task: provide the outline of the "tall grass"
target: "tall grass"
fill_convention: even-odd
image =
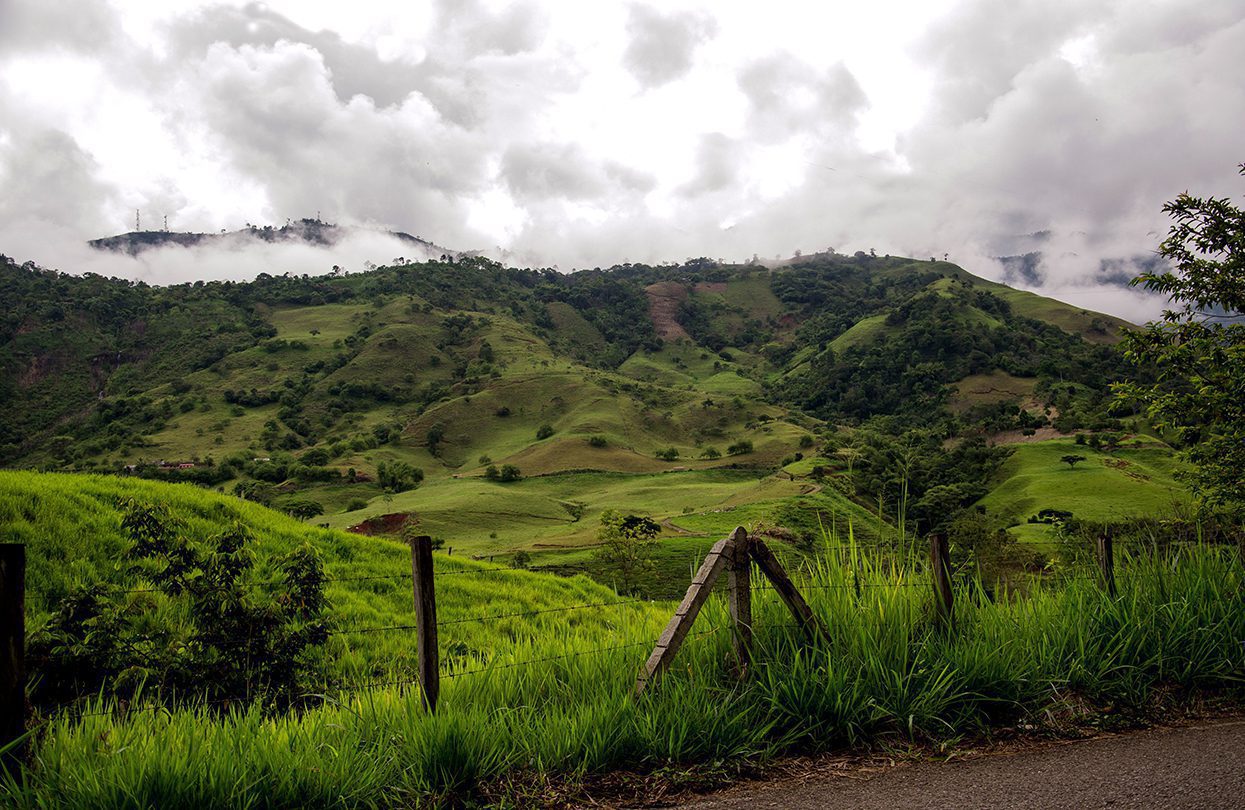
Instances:
[[[850,546],[846,558],[825,558],[799,582],[830,633],[828,643],[806,643],[772,590],[757,589],[755,607],[755,662],[749,678],[741,682],[729,674],[730,639],[725,605],[715,599],[706,606],[688,643],[665,678],[638,700],[630,696],[633,679],[660,627],[662,615],[619,608],[610,632],[594,637],[550,631],[495,650],[488,670],[443,680],[439,713],[426,715],[416,694],[398,688],[359,692],[300,715],[267,717],[253,708],[222,715],[202,711],[109,713],[54,719],[40,732],[25,782],[8,781],[4,798],[15,807],[243,806],[248,807],[394,807],[470,796],[482,783],[522,772],[573,777],[610,768],[768,758],[785,751],[831,748],[888,734],[944,741],[1038,712],[1070,694],[1123,707],[1144,707],[1156,689],[1242,690],[1245,572],[1235,550],[1195,546],[1164,556],[1124,557],[1117,572],[1118,596],[1112,599],[1087,577],[995,601],[960,598],[951,631],[931,620],[928,579],[918,570],[877,564]]]
[[[165,506],[178,517],[178,530],[199,543],[238,522],[254,534],[261,579],[265,561],[309,542],[324,561],[335,633],[324,647],[323,669],[325,681],[395,680],[416,671],[414,631],[352,632],[380,627],[410,626],[413,620],[410,551],[400,542],[311,527],[254,503],[220,495],[195,486],[107,476],[48,474],[0,470],[0,536],[27,545],[27,631],[38,632],[58,603],[75,585],[99,584],[122,589],[144,587],[121,561],[131,541],[121,527],[120,498]],[[464,622],[468,619],[618,601],[617,594],[585,577],[535,576],[516,571],[484,571],[487,566],[456,556],[437,555],[435,564],[440,577],[437,584],[439,620],[458,623],[441,633],[442,660],[475,666],[519,642],[559,634],[594,640],[612,635],[622,614],[645,614],[652,625],[662,621],[657,608],[641,605],[511,617],[484,622]],[[177,629],[185,623],[183,612],[162,594],[139,593],[117,597],[152,615],[152,622]]]

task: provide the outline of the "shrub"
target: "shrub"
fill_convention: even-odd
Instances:
[[[606,447],[608,443],[605,437],[600,435],[592,435],[588,441],[589,445],[596,448],[602,448]]]
[[[655,456],[659,459],[667,461],[674,461],[678,459],[680,454],[677,448],[673,447],[669,447],[656,452]]]
[[[748,454],[753,452],[753,443],[749,440],[744,439],[730,445],[727,449],[727,453],[732,456]]]
[[[360,510],[366,508],[367,504],[366,500],[360,498],[350,499],[343,511],[350,512]]]
[[[608,510],[602,514],[598,535],[601,545],[594,555],[607,569],[618,575],[621,581],[619,591],[626,594],[633,593],[644,575],[649,574],[654,570],[653,555],[656,548],[656,539],[660,531],[660,525],[649,518],[635,515],[625,515],[613,510]]]
[[[445,433],[445,428],[443,424],[437,423],[430,428],[426,435],[426,440],[429,453],[436,458],[439,454],[439,443],[443,440]]]
[[[711,460],[721,458],[721,452],[714,447],[710,446],[703,451],[700,457],[703,459],[709,459]]]
[[[495,465],[489,464],[484,473],[484,477],[486,480],[495,481],[499,479],[500,475],[498,468]]]
[[[516,465],[507,464],[502,466],[499,476],[497,480],[504,483],[516,481],[522,477],[520,469]]]
[[[304,464],[311,466],[323,466],[329,461],[330,457],[328,450],[321,448],[313,448],[303,453],[299,460]]]
[[[252,572],[256,566],[251,534],[239,524],[201,543],[192,542],[164,508],[130,501],[122,503],[122,527],[131,541],[124,555],[132,571],[146,580],[185,618],[174,627],[163,622],[159,600],[117,600],[101,585],[80,586],[62,600],[45,626],[32,634],[28,659],[43,677],[35,682],[36,701],[60,702],[91,693],[130,697],[145,685],[147,695],[173,703],[178,697],[247,700],[270,698],[277,706],[287,706],[308,687],[315,651],[327,638],[325,576],[317,553],[307,544],[269,563],[281,576],[263,598],[256,598]]]
[[[536,440],[542,440],[551,437],[555,432],[553,428],[550,424],[543,424],[538,429],[536,435]]]
[[[300,519],[304,519],[324,514],[324,507],[318,502],[311,499],[291,499],[278,504],[279,508],[296,518]]]
[[[383,461],[378,464],[377,471],[377,479],[382,488],[391,492],[403,492],[414,488],[420,484],[425,476],[423,470],[401,461],[395,461],[389,462]]]

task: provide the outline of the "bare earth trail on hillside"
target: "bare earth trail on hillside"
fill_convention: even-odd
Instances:
[[[1013,753],[997,753],[953,762],[927,762],[876,769],[815,770],[799,777],[737,786],[680,806],[697,810],[759,810],[763,808],[930,808],[1163,808],[1169,810],[1188,808],[1237,808],[1245,806],[1245,719],[1179,728],[1163,728],[1068,743],[1055,743]]]

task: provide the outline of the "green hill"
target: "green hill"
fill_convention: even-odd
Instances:
[[[199,542],[239,524],[252,532],[260,560],[292,551],[306,542],[319,553],[330,581],[327,588],[334,628],[410,626],[413,614],[409,550],[400,542],[309,526],[259,505],[192,486],[100,476],[0,471],[0,537],[27,545],[28,624],[33,632],[46,620],[49,611],[74,585],[103,584],[127,589],[143,585],[119,565],[128,540],[121,529],[120,499],[163,505],[175,515],[185,536]],[[523,613],[559,607],[617,601],[616,594],[583,576],[569,577],[491,567],[439,553],[433,556],[439,574],[462,573],[438,578],[438,617],[447,622],[470,616]],[[572,623],[553,611],[526,617],[521,621],[472,622],[440,636],[444,657],[482,656],[553,633],[570,638],[588,638],[606,631],[617,618],[606,609],[578,613]],[[325,648],[328,674],[353,679],[414,671],[414,637],[409,633],[333,635]],[[623,608],[660,626],[661,611],[634,603]],[[177,615],[165,611],[166,621],[177,622]],[[145,599],[150,596],[141,593],[122,598]]]
[[[1016,445],[1013,453],[1000,469],[990,492],[979,503],[994,518],[1024,540],[1047,540],[1051,535],[1051,524],[1027,522],[1044,509],[1057,509],[1083,520],[1109,522],[1149,516],[1173,516],[1191,503],[1189,493],[1174,478],[1177,464],[1169,447],[1146,436],[1123,444],[1112,452],[1099,451],[1077,444],[1070,439],[1057,439]],[[1060,459],[1078,454],[1086,460],[1071,467]]]
[[[704,539],[714,516],[745,508],[754,522],[800,524],[808,536],[819,513],[848,516],[860,527],[899,517],[931,523],[934,509],[968,507],[992,484],[999,457],[966,452],[948,462],[947,446],[1034,429],[1119,431],[1132,427],[1108,412],[1106,383],[1130,372],[1112,345],[1123,322],[973,277],[955,265],[902,258],[817,254],[774,269],[696,259],[677,266],[628,265],[569,274],[507,267],[477,257],[402,264],[362,273],[154,287],[95,276],[74,277],[0,259],[0,295],[14,304],[0,316],[0,455],[10,467],[113,473],[197,484],[235,494],[338,530],[398,512],[417,515],[425,529],[464,553],[493,556],[558,549],[577,560],[594,541],[596,519],[607,508],[649,515],[664,523],[668,540]],[[484,476],[509,464],[522,478],[502,485]],[[791,467],[815,456],[825,463]]]

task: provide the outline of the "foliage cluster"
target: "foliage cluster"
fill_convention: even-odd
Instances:
[[[124,558],[137,581],[150,583],[149,589],[118,595],[102,584],[77,587],[54,607],[50,619],[31,636],[29,656],[32,667],[40,676],[35,682],[34,699],[38,704],[61,705],[91,694],[133,698],[147,689],[168,703],[224,700],[255,701],[286,706],[307,689],[315,650],[326,641],[329,623],[324,570],[316,553],[307,544],[265,563],[276,575],[271,581],[258,581],[250,532],[238,524],[200,544],[182,535],[168,509],[131,500],[122,504],[122,527],[131,541]],[[176,611],[183,619],[176,626],[153,619],[159,609]]]
[[[662,683],[639,700],[628,699],[636,669],[665,618],[659,614],[622,612],[606,642],[549,632],[538,643],[499,650],[498,663],[535,662],[446,680],[436,716],[422,711],[418,693],[394,688],[361,694],[293,716],[272,719],[255,709],[219,716],[191,711],[54,719],[37,745],[25,780],[5,783],[5,800],[13,807],[82,806],[409,806],[413,803],[505,803],[504,786],[620,768],[656,769],[726,761],[764,762],[785,752],[852,745],[882,734],[936,744],[1004,725],[1037,722],[1072,697],[1081,705],[1110,707],[1110,716],[1143,716],[1156,690],[1166,695],[1208,691],[1239,695],[1239,639],[1245,636],[1245,618],[1238,597],[1245,575],[1235,554],[1204,547],[1159,560],[1123,557],[1118,575],[1119,597],[1110,599],[1094,581],[1078,579],[1007,600],[958,601],[956,633],[941,632],[928,618],[928,589],[874,568],[831,563],[813,572],[807,594],[831,639],[808,648],[775,595],[760,592],[754,611],[756,674],[742,684],[722,664],[731,657],[724,601],[711,598],[697,626],[716,633],[690,638]]]
[[[600,544],[593,554],[609,573],[617,577],[616,589],[623,594],[633,594],[642,579],[653,571],[654,565],[653,557],[661,529],[660,525],[648,517],[621,513],[615,510],[606,510],[601,517],[597,537]]]
[[[1171,263],[1167,268],[1144,273],[1133,282],[1169,297],[1175,308],[1166,310],[1160,320],[1128,335],[1125,349],[1130,360],[1156,368],[1156,379],[1147,385],[1144,381],[1121,384],[1117,389],[1122,400],[1141,402],[1155,426],[1172,434],[1179,441],[1194,466],[1187,478],[1191,487],[1209,506],[1245,512],[1245,354],[1245,212],[1226,199],[1196,197],[1185,193],[1163,207],[1175,222],[1158,253]]]

